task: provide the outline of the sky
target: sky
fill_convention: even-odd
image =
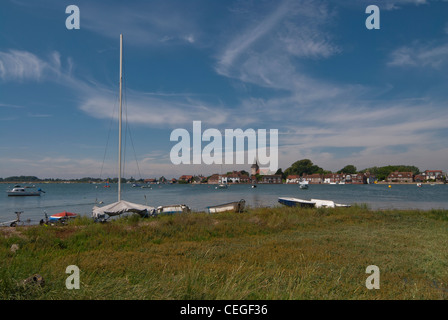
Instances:
[[[120,33],[124,37],[123,130],[126,134],[123,140],[124,176],[137,178],[178,177],[184,174],[207,175],[235,170],[250,170],[251,163],[237,164],[173,164],[169,151],[178,143],[169,139],[173,130],[181,128],[193,133],[193,121],[201,121],[202,129],[278,130],[278,167],[284,170],[297,160],[306,158],[326,170],[336,171],[351,163],[360,170],[368,167],[392,165],[415,165],[421,170],[448,170],[448,2],[441,0],[341,0],[337,1],[321,0],[198,0],[122,1],[0,0],[0,177],[31,175],[43,178],[117,177],[117,152]],[[379,7],[379,29],[367,29],[366,21],[372,13],[365,10],[370,4]],[[67,29],[66,22],[73,12],[65,13],[69,4],[79,7],[79,29]]]

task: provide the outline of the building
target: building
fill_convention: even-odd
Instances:
[[[282,175],[263,175],[261,178],[261,179],[260,183],[273,184],[281,184],[282,182]]]
[[[351,177],[351,183],[354,184],[367,184],[367,176],[365,174],[361,173],[356,173],[358,174],[352,174]]]
[[[328,173],[330,174],[325,174],[323,177],[323,183],[330,184],[345,182],[345,175],[341,173],[342,174],[336,173]]]
[[[432,180],[436,181],[439,180],[443,180],[444,176],[442,171],[440,170],[425,170],[425,171],[422,175],[424,176],[426,181],[428,180]]]
[[[209,177],[208,176],[208,180],[207,183],[210,184],[220,184],[221,182],[221,176],[218,174],[214,174]]]
[[[321,184],[323,181],[322,176],[323,175],[315,173],[317,174],[313,174],[307,175],[305,174],[303,177],[303,181],[308,181],[309,184]]]
[[[257,174],[259,174],[259,167],[257,163],[257,161],[255,161],[255,162],[251,167],[251,175],[254,176]]]
[[[298,183],[302,180],[301,179],[300,175],[288,175],[286,179],[286,183],[288,184],[295,183],[293,184]]]
[[[192,183],[197,184],[203,183],[206,179],[207,178],[201,175],[197,176],[194,176],[192,179]]]
[[[391,172],[386,179],[387,182],[406,183],[415,181],[414,180],[413,173],[411,172]]]
[[[414,181],[417,182],[425,182],[426,180],[426,176],[422,174],[419,174],[414,176]]]
[[[191,183],[193,179],[193,176],[191,175],[182,175],[178,180],[178,182],[189,183]]]

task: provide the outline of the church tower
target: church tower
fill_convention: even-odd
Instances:
[[[254,176],[259,173],[259,167],[256,160],[255,162],[251,167],[251,175]]]

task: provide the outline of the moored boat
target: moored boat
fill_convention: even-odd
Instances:
[[[243,212],[245,207],[245,199],[240,199],[242,200],[238,201],[212,206],[207,207],[208,213],[215,213],[231,211],[239,213]]]
[[[40,189],[39,189],[36,191],[29,191],[25,188],[18,185],[17,185],[12,188],[12,189],[7,191],[7,195],[10,196],[40,196],[43,191]]]

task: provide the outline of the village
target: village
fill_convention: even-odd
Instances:
[[[144,182],[151,184],[159,183],[182,184],[297,184],[301,183],[312,184],[359,184],[398,183],[402,184],[411,183],[446,183],[447,179],[447,174],[441,170],[427,170],[416,175],[411,172],[402,172],[396,171],[389,174],[384,180],[380,180],[374,175],[368,172],[350,174],[344,173],[328,173],[322,174],[318,173],[298,175],[270,174],[260,174],[260,169],[256,162],[250,169],[250,173],[244,170],[229,172],[225,174],[213,174],[207,177],[202,175],[182,175],[177,179],[173,178],[170,180],[164,179],[145,179]]]

